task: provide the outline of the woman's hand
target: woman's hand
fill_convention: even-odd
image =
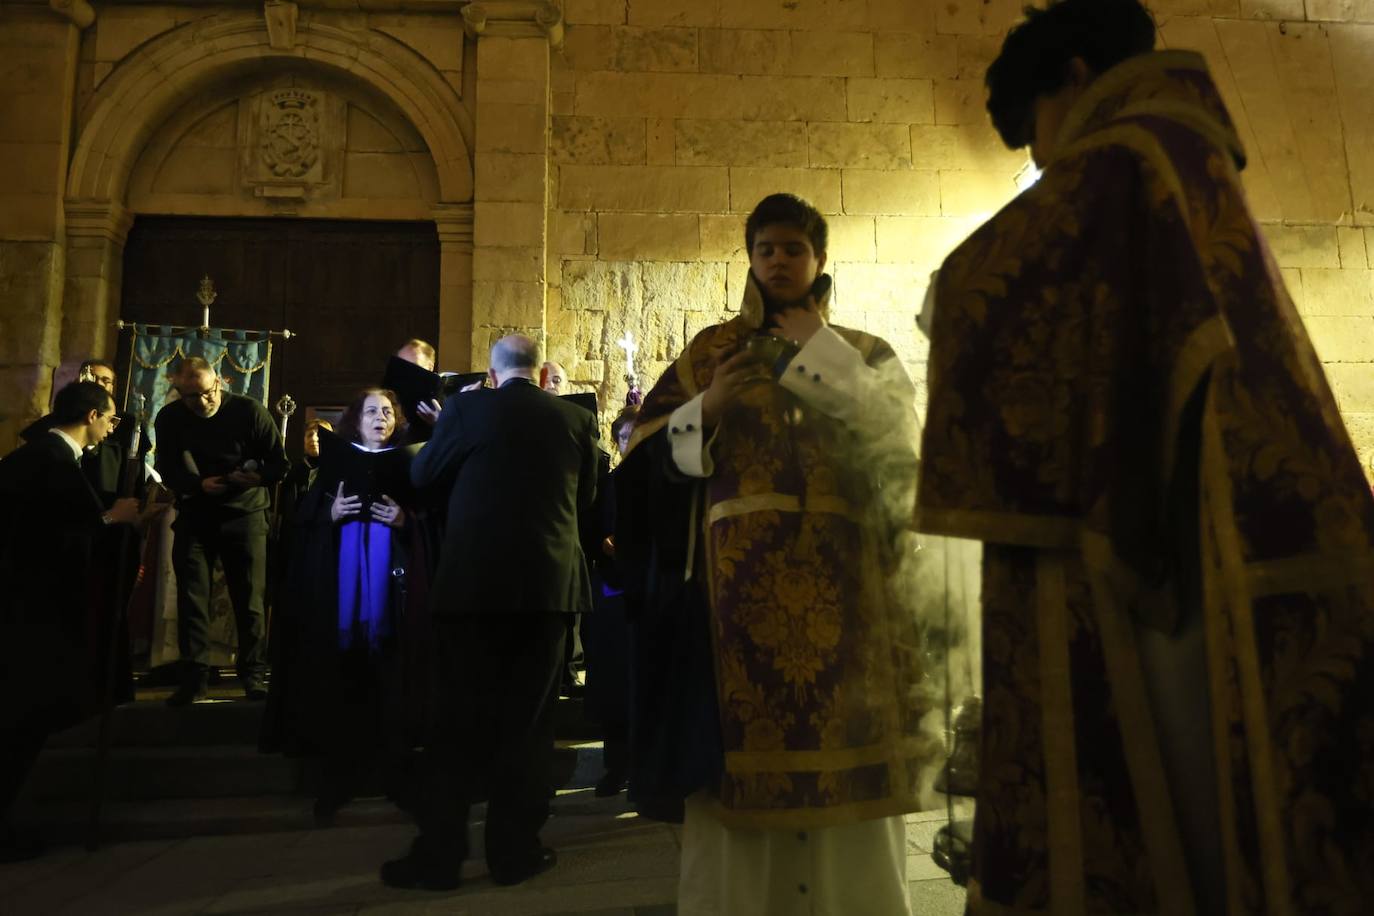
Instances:
[[[335,523],[356,515],[361,511],[361,499],[357,496],[345,496],[344,487],[342,480],[338,486],[331,508],[331,518]]]
[[[709,428],[715,426],[726,408],[735,400],[742,389],[766,377],[767,372],[747,350],[742,350],[717,366],[702,401],[702,423]]]
[[[371,505],[371,513],[373,520],[380,522],[394,528],[401,528],[405,523],[405,513],[398,504],[387,495],[383,495],[380,500],[374,501]]]

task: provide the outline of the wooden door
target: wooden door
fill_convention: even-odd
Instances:
[[[286,392],[299,404],[298,419],[308,408],[345,405],[360,387],[380,381],[387,357],[412,336],[435,342],[438,331],[439,247],[433,223],[270,219],[138,217],[125,246],[121,316],[125,321],[198,326],[201,312],[195,295],[203,275],[212,277],[218,296],[210,314],[214,326],[253,329],[289,329],[297,336],[273,342],[269,405]],[[299,453],[299,435],[290,435],[289,451]],[[291,427],[298,434],[299,419]]]

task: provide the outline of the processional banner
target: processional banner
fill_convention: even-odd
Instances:
[[[194,328],[160,325],[132,324],[129,365],[124,412],[136,411],[142,394],[152,448],[148,461],[155,459],[156,441],[153,423],[159,410],[179,397],[171,381],[183,358],[204,358],[215,370],[224,389],[267,404],[272,348],[270,332],[232,329]],[[140,607],[136,601],[130,610],[130,636],[135,656],[147,652],[150,668],[178,660],[176,586],[171,560],[172,534],[170,529],[176,513],[172,509],[149,537],[154,539],[152,558],[146,574],[151,580],[147,593],[149,600]],[[231,665],[236,644],[233,611],[224,585],[222,569],[213,570],[210,643],[212,665]]]

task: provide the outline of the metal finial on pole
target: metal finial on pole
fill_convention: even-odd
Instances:
[[[217,293],[210,277],[206,273],[201,280],[196,296],[203,308],[202,315],[201,330],[208,330],[210,326],[210,307],[217,298]]]

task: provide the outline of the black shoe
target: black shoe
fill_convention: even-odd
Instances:
[[[416,848],[420,846],[418,839],[405,857],[385,862],[380,869],[380,879],[384,885],[398,888],[437,891],[447,891],[456,889],[461,886],[461,865],[441,865],[433,856],[419,853]]]
[[[184,707],[205,700],[207,696],[207,686],[202,682],[191,684],[184,684],[166,700],[166,705],[170,707]]]
[[[626,780],[623,774],[607,771],[596,785],[594,791],[595,797],[612,797],[617,795],[626,787]]]
[[[258,702],[265,701],[268,696],[268,692],[266,688],[257,684],[249,684],[245,689],[245,699],[250,702]]]
[[[518,884],[551,869],[557,863],[557,856],[555,850],[544,846],[533,861],[523,867],[510,870],[491,868],[491,875],[493,882],[499,885],[513,885]]]

